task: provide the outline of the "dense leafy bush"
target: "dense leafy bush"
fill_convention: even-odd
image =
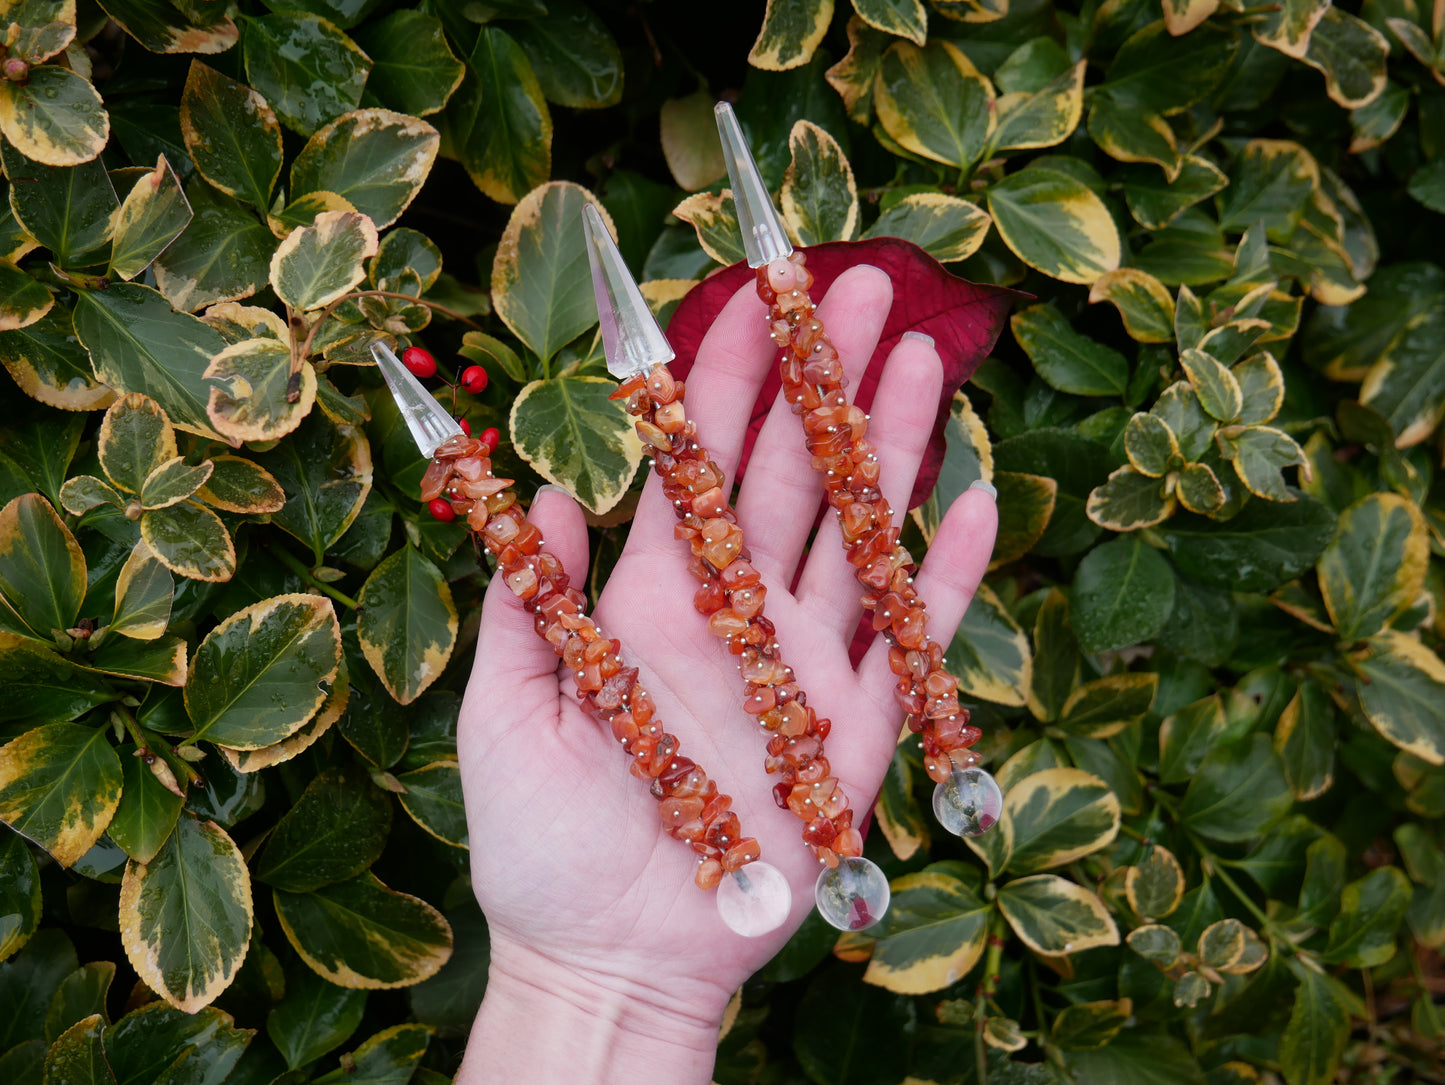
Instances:
[[[731,94],[798,243],[903,237],[966,278],[1028,291],[993,358],[971,357],[942,335],[952,373],[975,376],[946,413],[937,487],[910,516],[916,554],[952,498],[980,475],[998,486],[1003,525],[991,572],[950,651],[1008,800],[999,830],[967,846],[930,828],[921,761],[901,745],[878,806],[869,852],[893,877],[893,906],[883,926],[843,938],[814,920],[742,992],[716,1068],[719,1082],[1191,1082],[1403,1080],[1441,1058],[1440,948],[1445,942],[1445,664],[1441,663],[1445,270],[1430,260],[1445,210],[1445,46],[1439,5],[1369,0],[1355,13],[1312,0],[1245,8],[1238,0],[853,0],[769,0],[760,35],[735,17],[699,38],[688,13],[600,0],[434,0],[415,10],[369,1],[7,0],[0,121],[7,202],[0,227],[0,627],[0,1006],[0,1081],[444,1081],[485,982],[486,931],[469,891],[454,734],[459,689],[484,578],[459,525],[433,521],[413,498],[423,465],[368,364],[371,342],[424,343],[442,360],[438,391],[475,430],[498,427],[509,475],[564,484],[594,513],[603,572],[624,533],[641,448],[608,393],[576,224],[582,201],[598,197],[685,357],[729,277],[694,283],[741,254],[711,123],[712,97]],[[935,273],[917,254],[900,266],[900,291]],[[445,387],[472,364],[491,378],[478,393]]]

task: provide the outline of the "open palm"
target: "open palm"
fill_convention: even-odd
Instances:
[[[663,725],[733,801],[745,834],[760,840],[764,860],[784,871],[794,891],[792,921],[765,938],[749,939],[732,934],[718,918],[713,895],[692,885],[696,855],[662,831],[655,801],[608,730],[579,709],[572,683],[518,601],[497,578],[486,596],[475,667],[460,718],[460,751],[471,837],[474,886],[492,931],[492,974],[548,975],[584,991],[589,984],[689,1022],[716,1022],[729,995],[780,947],[810,908],[819,864],[800,840],[801,822],[775,805],[763,765],[765,736],[742,708],[744,687],[733,658],[710,633],[690,602],[697,585],[687,571],[689,548],[673,539],[674,517],[654,477],[646,484],[628,541],[593,614],[606,635],[622,640],[623,656],[655,699]],[[855,670],[848,651],[862,612],[860,593],[831,515],[808,545],[823,497],[794,415],[780,398],[759,436],[735,505],[754,563],[768,587],[767,615],[813,709],[833,723],[826,754],[861,824],[879,788],[898,736],[901,717],[881,637]],[[686,407],[711,455],[730,475],[738,463],[751,408],[775,356],[762,304],[748,287],[736,294],[710,330],[687,382]],[[907,338],[892,352],[875,400],[869,432],[882,464],[882,490],[897,510],[905,505],[935,416],[943,370],[930,342]],[[992,500],[973,491],[954,504],[937,535],[919,579],[934,638],[947,643],[985,569],[997,525]],[[861,266],[838,278],[818,309],[854,383],[868,363],[892,300],[891,283],[878,270]],[[577,584],[587,563],[585,526],[579,508],[560,492],[541,493],[530,515]]]

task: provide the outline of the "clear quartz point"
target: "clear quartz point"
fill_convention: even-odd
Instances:
[[[724,877],[716,889],[718,912],[724,923],[734,932],[745,937],[758,937],[774,931],[785,923],[791,911],[792,897],[788,881],[779,870],[769,864],[755,861]]]
[[[423,454],[430,456],[439,445],[452,437],[465,435],[460,425],[451,415],[401,362],[393,351],[381,343],[372,343],[371,352],[414,440]]]
[[[844,931],[864,930],[879,921],[887,910],[891,897],[889,882],[879,867],[863,857],[841,857],[836,867],[822,870],[815,886],[815,900],[819,913],[831,926]]]
[[[986,832],[996,824],[1003,810],[1004,800],[1000,787],[991,774],[979,767],[954,767],[947,781],[936,786],[933,798],[933,809],[940,824],[950,832],[962,837],[977,837]]]
[[[793,250],[785,228],[759,172],[732,108],[728,102],[718,102],[714,109],[748,265],[756,268],[790,255]]]
[[[593,205],[587,203],[582,211],[587,238],[587,250],[609,374],[621,380],[671,360],[675,355],[625,264],[599,213]]]

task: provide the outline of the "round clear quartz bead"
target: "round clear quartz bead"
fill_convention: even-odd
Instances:
[[[949,831],[959,836],[975,837],[983,834],[996,824],[1003,810],[1003,797],[1000,787],[989,773],[977,767],[955,768],[947,781],[937,785],[933,798],[933,808],[938,821]]]
[[[887,910],[891,896],[888,880],[874,863],[862,857],[841,857],[836,867],[822,870],[815,887],[815,900],[819,912],[829,924],[842,931],[858,931],[871,926],[879,920]]]
[[[759,937],[777,929],[788,919],[792,904],[791,891],[787,880],[778,869],[764,862],[752,862],[722,879],[716,890],[718,912],[724,923],[734,932],[745,937]]]

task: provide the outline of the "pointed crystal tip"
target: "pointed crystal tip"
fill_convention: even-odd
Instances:
[[[609,373],[621,380],[671,360],[675,355],[626,266],[597,209],[592,204],[584,204],[583,214],[592,279]]]
[[[784,226],[758,170],[731,106],[726,102],[719,102],[714,108],[748,265],[755,268],[792,254],[793,249]]]
[[[371,352],[410,432],[422,453],[429,457],[439,445],[451,437],[464,435],[461,426],[451,415],[401,362],[393,351],[381,343],[372,343]]]

